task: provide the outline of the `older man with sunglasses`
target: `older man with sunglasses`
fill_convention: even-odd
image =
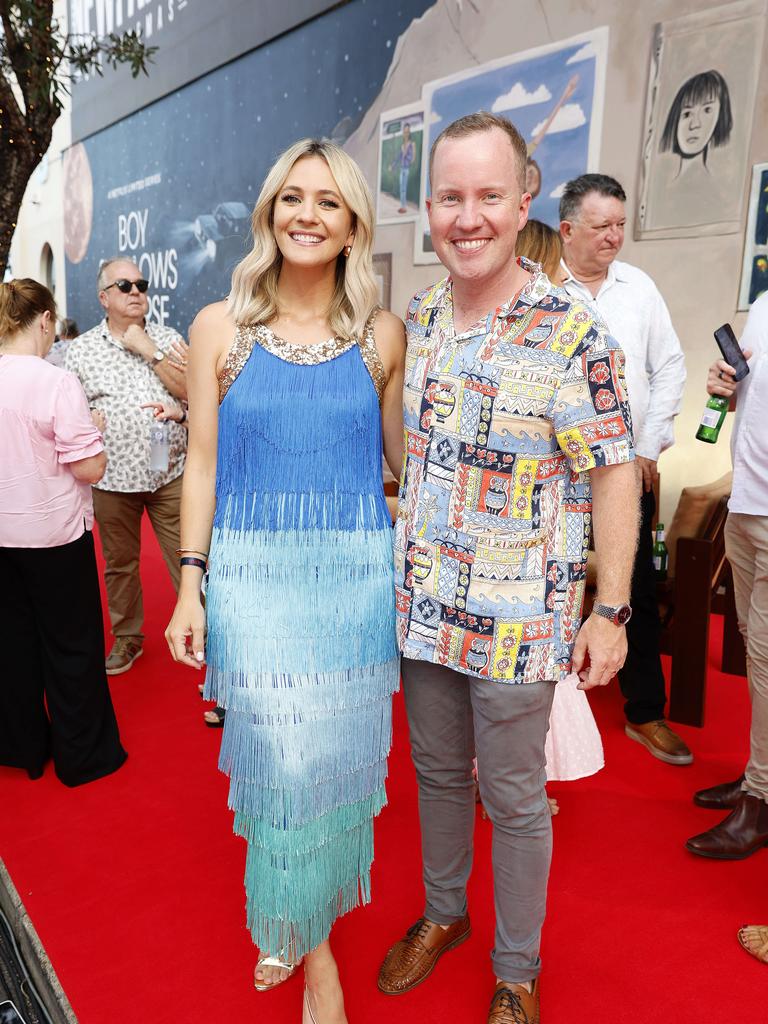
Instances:
[[[105,579],[114,643],[106,662],[107,674],[120,674],[129,670],[143,650],[143,606],[139,570],[141,521],[146,508],[176,590],[179,582],[178,558],[181,481],[185,460],[187,436],[182,424],[168,422],[169,446],[167,467],[156,471],[150,464],[150,431],[155,421],[151,412],[141,408],[142,404],[185,399],[186,344],[174,329],[146,321],[149,308],[148,285],[135,262],[117,258],[102,262],[98,277],[98,298],[106,314],[100,323],[70,343],[64,366],[80,378],[92,410],[100,410],[106,418],[104,441],[108,459],[106,472],[94,491],[94,508],[106,564]]]

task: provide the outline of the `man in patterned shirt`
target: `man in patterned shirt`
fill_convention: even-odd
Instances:
[[[423,916],[389,952],[379,974],[379,987],[390,995],[408,991],[427,977],[439,956],[469,936],[465,885],[471,868],[474,809],[472,758],[476,753],[482,799],[493,823],[496,940],[492,960],[497,982],[488,1020],[496,1024],[539,1020],[539,947],[551,850],[551,823],[545,795],[545,740],[555,684],[573,669],[585,688],[607,684],[625,660],[631,571],[637,536],[639,492],[620,349],[596,314],[551,285],[536,265],[515,258],[516,236],[527,220],[530,195],[525,190],[526,143],[508,119],[482,112],[459,119],[442,132],[431,149],[429,219],[434,248],[451,275],[414,298],[407,313],[408,347],[404,393],[406,450],[395,535],[396,593],[403,680],[419,793],[426,908]],[[580,626],[588,540],[593,527],[600,566],[595,612]]]
[[[178,548],[181,478],[184,467],[187,438],[185,427],[169,421],[169,456],[167,469],[158,472],[150,469],[150,429],[154,421],[153,413],[140,407],[145,403],[186,399],[184,342],[174,329],[145,321],[149,306],[146,281],[133,261],[117,258],[102,263],[98,278],[99,300],[106,313],[101,323],[68,344],[65,367],[79,377],[92,408],[102,412],[106,419],[104,441],[108,459],[106,473],[94,489],[94,508],[106,564],[105,583],[115,643],[106,661],[107,674],[119,674],[128,671],[143,649],[143,605],[139,571],[141,520],[146,508],[176,590],[179,582]]]

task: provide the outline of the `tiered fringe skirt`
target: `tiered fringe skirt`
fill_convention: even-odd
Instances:
[[[241,531],[214,527],[207,601],[208,628],[206,697],[227,709],[219,766],[230,777],[229,804],[235,813],[234,830],[248,842],[245,882],[248,925],[261,953],[298,959],[326,939],[336,917],[370,899],[370,871],[373,858],[373,819],[386,802],[384,783],[391,740],[391,698],[398,685],[399,667],[394,638],[391,531],[387,525],[367,528],[359,522],[355,529],[337,530],[312,528]]]

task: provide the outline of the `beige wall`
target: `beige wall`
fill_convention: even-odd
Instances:
[[[360,162],[371,184],[376,181],[378,116],[382,111],[420,99],[422,84],[480,63],[568,37],[606,24],[610,31],[600,163],[599,170],[620,179],[628,195],[628,224],[633,224],[639,182],[640,150],[653,27],[658,21],[719,5],[701,0],[694,6],[684,0],[646,0],[642,4],[625,0],[544,0],[526,5],[518,0],[440,0],[400,39],[390,74],[379,97],[345,147]],[[641,267],[653,277],[665,297],[687,357],[688,379],[683,408],[676,425],[677,444],[661,458],[663,517],[670,518],[682,485],[711,481],[731,468],[727,434],[714,446],[695,441],[694,435],[706,396],[704,385],[707,367],[716,355],[712,330],[730,320],[738,336],[746,319],[736,309],[744,233],[697,239],[634,241],[629,228],[622,258]],[[412,265],[413,223],[378,227],[376,250],[393,254],[392,310],[403,313],[412,294],[440,276],[441,267]],[[746,193],[751,174],[751,163],[768,160],[768,61],[762,60],[749,164],[743,180]]]

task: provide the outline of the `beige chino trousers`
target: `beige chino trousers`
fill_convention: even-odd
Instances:
[[[180,577],[179,559],[176,550],[180,544],[180,507],[182,476],[151,492],[119,492],[93,489],[94,511],[106,564],[105,581],[112,631],[115,637],[133,637],[143,640],[143,599],[139,572],[142,516],[146,510],[176,591],[179,587]]]
[[[733,571],[736,608],[739,626],[746,645],[748,679],[752,708],[750,739],[750,755],[745,774],[744,789],[768,802],[768,516],[757,516],[730,512],[725,527],[726,553]]]

